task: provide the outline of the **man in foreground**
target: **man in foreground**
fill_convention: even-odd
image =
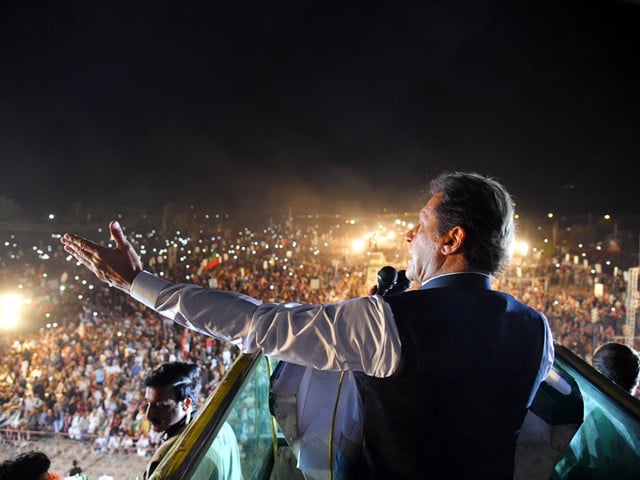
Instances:
[[[146,468],[143,478],[148,479],[181,433],[189,423],[195,414],[198,397],[201,388],[200,369],[196,364],[185,362],[166,362],[157,367],[144,379],[145,391],[145,398],[147,402],[147,418],[156,432],[162,433],[162,442],[154,453]],[[225,423],[219,435],[234,439],[226,444],[222,450],[215,440],[192,479],[242,479],[239,455],[233,431],[229,425]]]
[[[109,248],[68,233],[61,238],[64,248],[100,278],[183,326],[231,342],[246,352],[261,351],[266,355],[316,369],[354,372],[362,423],[354,428],[342,425],[340,446],[334,458],[337,478],[446,478],[450,477],[512,479],[516,437],[530,403],[553,362],[553,345],[545,316],[501,292],[491,290],[490,275],[498,273],[510,260],[514,241],[514,215],[511,197],[498,182],[475,173],[443,173],[431,183],[432,197],[420,212],[418,225],[407,233],[410,257],[405,275],[422,288],[383,298],[375,295],[332,304],[291,306],[262,302],[244,295],[185,284],[173,284],[144,271],[139,257],[117,222],[111,222],[110,230],[117,247]]]
[[[47,480],[50,478],[49,471],[51,461],[45,453],[38,451],[29,451],[19,454],[14,458],[3,461],[0,465],[0,480]]]

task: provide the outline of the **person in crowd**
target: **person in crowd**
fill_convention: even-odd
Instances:
[[[49,470],[51,463],[49,458],[45,453],[38,451],[31,451],[20,454],[12,459],[7,460],[0,464],[0,480],[49,480]]]
[[[624,344],[615,342],[607,342],[596,349],[593,355],[592,365],[601,373],[605,376],[628,392],[633,396],[640,381],[640,356],[637,351]]]
[[[143,432],[139,437],[135,445],[137,455],[141,457],[145,457],[149,454],[150,442],[147,434]]]
[[[448,477],[454,465],[457,477],[512,478],[516,435],[539,385],[551,368],[554,352],[549,328],[545,316],[504,293],[491,290],[490,276],[500,271],[510,259],[514,241],[513,201],[503,186],[494,180],[474,173],[444,172],[431,183],[431,198],[420,212],[418,224],[407,233],[410,257],[405,275],[421,288],[385,298],[377,295],[357,298],[339,303],[291,306],[277,303],[263,303],[246,295],[188,284],[174,284],[143,270],[140,257],[115,220],[108,225],[116,247],[104,246],[68,232],[60,238],[66,250],[100,279],[180,324],[239,346],[243,352],[259,351],[285,361],[319,369],[353,371],[363,416],[361,437],[346,438],[336,454],[336,478],[418,478],[426,471],[435,477]],[[460,462],[460,451],[465,452],[464,462]]]
[[[68,475],[71,476],[78,475],[82,474],[82,469],[79,465],[78,461],[74,459],[72,462],[72,467],[69,471]]]
[[[144,380],[147,409],[147,417],[155,432],[162,432],[162,441],[150,460],[144,473],[144,479],[149,478],[178,437],[195,415],[197,408],[197,401],[201,386],[200,369],[194,362],[166,362],[155,368]],[[205,458],[201,463],[197,471],[191,478],[195,480],[204,479],[234,480],[242,478],[239,453],[236,441],[225,444],[225,449],[217,449],[216,443],[209,449]],[[225,423],[224,431],[217,436],[233,435],[233,430]]]

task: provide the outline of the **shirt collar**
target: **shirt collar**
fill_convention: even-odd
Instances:
[[[177,435],[186,427],[188,415],[185,415],[182,419],[175,424],[169,427],[163,434],[162,439],[164,441]]]
[[[420,288],[422,290],[427,289],[447,287],[488,289],[486,290],[491,290],[491,279],[489,275],[477,272],[457,272],[453,273],[443,274],[431,278],[424,282]]]

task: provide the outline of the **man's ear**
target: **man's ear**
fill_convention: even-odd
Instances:
[[[183,408],[185,411],[189,409],[189,408],[192,404],[192,400],[189,396],[182,401]]]
[[[444,255],[450,255],[458,253],[461,253],[463,244],[466,237],[466,231],[463,227],[459,226],[455,226],[443,235],[443,243],[441,249],[441,253]]]

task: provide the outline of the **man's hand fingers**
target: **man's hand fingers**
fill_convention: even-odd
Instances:
[[[84,250],[76,244],[64,244],[64,250],[72,255],[80,262],[85,265],[89,266],[93,264],[92,259],[93,261],[93,256],[86,250]]]
[[[92,253],[96,252],[98,248],[98,244],[73,234],[65,233],[65,235],[61,238],[61,242],[66,246],[71,246],[79,250],[88,251],[92,252]]]
[[[115,241],[117,248],[122,248],[128,246],[128,242],[125,237],[119,222],[114,220],[110,222],[109,227],[112,239]]]
[[[61,240],[64,246],[64,250],[74,256],[79,261],[85,265],[88,266],[94,267],[99,257],[100,245],[81,237],[66,233]]]

